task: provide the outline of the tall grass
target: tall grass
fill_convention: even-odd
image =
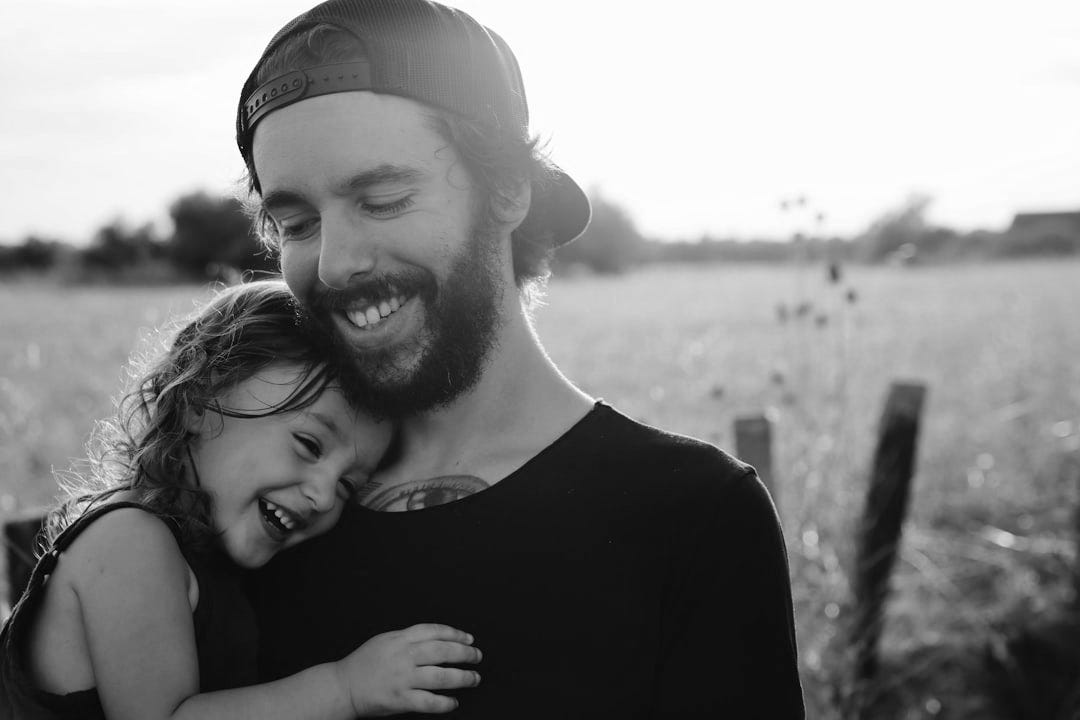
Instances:
[[[717,266],[652,268],[614,278],[554,280],[536,318],[537,330],[552,358],[580,387],[644,421],[733,449],[733,421],[738,415],[765,412],[773,420],[776,499],[787,536],[808,717],[835,718],[851,686],[844,674],[842,632],[849,613],[849,576],[854,522],[861,511],[877,422],[890,380],[915,378],[929,385],[911,505],[883,638],[884,680],[878,689],[895,706],[881,717],[994,717],[985,685],[985,656],[1017,616],[1047,612],[1069,601],[1068,574],[1077,561],[1072,526],[1080,480],[1068,480],[1080,449],[1080,273],[1080,262],[1043,262],[921,269],[849,268],[842,284],[829,284],[822,268]],[[0,287],[0,511],[47,502],[55,491],[50,472],[79,457],[92,421],[110,413],[122,366],[139,338],[205,293],[201,288],[144,289],[68,288],[22,284]]]
[[[23,282],[0,285],[0,488],[0,510],[12,510],[16,505],[33,506],[50,502],[55,492],[51,470],[67,468],[73,460],[83,456],[83,447],[94,420],[112,415],[112,400],[121,387],[122,372],[131,352],[174,314],[188,313],[205,290],[191,287],[148,288],[68,287],[58,285]]]
[[[983,652],[1020,608],[1043,611],[1066,603],[1075,551],[1072,523],[1079,483],[1065,480],[1080,443],[1080,331],[1074,309],[1080,306],[1080,264],[1069,262],[916,269],[854,268],[840,285],[829,284],[823,271],[748,267],[655,269],[628,277],[557,284],[537,324],[554,360],[587,389],[646,421],[731,448],[734,417],[763,411],[774,420],[776,496],[788,539],[803,673],[810,717],[838,717],[838,706],[852,688],[844,674],[841,635],[848,616],[854,523],[861,512],[878,419],[890,380],[918,379],[929,385],[911,506],[884,633],[882,692],[905,708],[893,717],[988,717]]]

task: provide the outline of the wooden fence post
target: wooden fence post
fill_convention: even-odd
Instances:
[[[771,447],[772,441],[771,422],[763,415],[737,417],[734,425],[736,454],[739,459],[753,466],[775,502],[776,496],[776,488],[774,482]]]
[[[47,511],[38,508],[21,511],[7,517],[3,522],[2,536],[5,553],[7,592],[7,600],[10,606],[14,606],[27,585],[36,561],[37,539]]]
[[[926,392],[925,385],[918,383],[894,382],[890,387],[881,421],[864,511],[857,530],[854,581],[854,616],[851,637],[856,685],[860,688],[877,673],[878,665],[878,646],[883,624],[883,611],[889,588],[889,577],[896,557],[907,507],[911,481],[914,474],[917,440],[921,412]]]
[[[1073,569],[1073,613],[1078,627],[1080,627],[1080,503],[1075,509],[1075,539],[1077,551]],[[1064,472],[1067,482],[1072,483],[1080,492],[1080,450],[1074,450],[1066,456],[1064,461],[1065,465]],[[1078,678],[1077,688],[1078,708],[1078,717],[1080,717],[1080,678]]]

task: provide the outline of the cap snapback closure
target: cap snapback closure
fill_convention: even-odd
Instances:
[[[257,122],[272,111],[310,97],[348,91],[371,89],[371,78],[370,65],[366,60],[353,62],[326,64],[290,72],[272,79],[257,88],[245,101],[242,119],[242,133],[249,137]]]

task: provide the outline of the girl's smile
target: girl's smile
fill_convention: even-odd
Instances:
[[[259,567],[282,549],[329,530],[337,520],[348,498],[373,472],[391,439],[390,422],[379,422],[352,409],[338,389],[326,387],[312,403],[296,411],[273,412],[287,402],[304,377],[298,368],[284,364],[267,367],[238,384],[217,400],[221,413],[210,408],[189,418],[188,428],[195,436],[191,443],[191,458],[200,487],[212,496],[214,523],[222,549],[237,563],[245,567]]]

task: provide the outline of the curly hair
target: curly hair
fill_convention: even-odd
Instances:
[[[128,373],[135,379],[117,404],[116,418],[98,423],[88,445],[87,470],[69,473],[60,481],[65,498],[47,517],[43,538],[50,547],[61,532],[83,513],[121,493],[174,523],[181,543],[194,549],[208,546],[216,534],[212,521],[210,495],[187,477],[188,445],[192,437],[186,426],[191,413],[209,410],[235,417],[257,417],[299,410],[312,404],[339,373],[326,360],[320,335],[310,329],[287,286],[281,280],[263,280],[228,288],[215,295],[208,304],[182,327],[166,350],[147,360],[134,358]],[[282,403],[259,413],[241,413],[219,406],[218,397],[264,368],[276,364],[294,365],[301,369],[297,386]]]
[[[552,168],[536,137],[527,140],[504,137],[471,120],[449,111],[431,107],[433,129],[457,152],[473,180],[481,191],[478,208],[487,226],[494,225],[503,210],[514,203],[522,183],[528,181],[534,189],[552,181]],[[266,57],[257,69],[257,83],[261,84],[282,74],[323,64],[367,59],[365,49],[358,38],[332,25],[319,24],[285,39]],[[530,301],[539,293],[550,274],[550,261],[554,253],[549,232],[534,226],[526,219],[510,235],[515,282]],[[250,148],[245,155],[249,196],[245,203],[260,238],[271,252],[278,249],[276,226],[262,209],[257,197],[261,190]]]

